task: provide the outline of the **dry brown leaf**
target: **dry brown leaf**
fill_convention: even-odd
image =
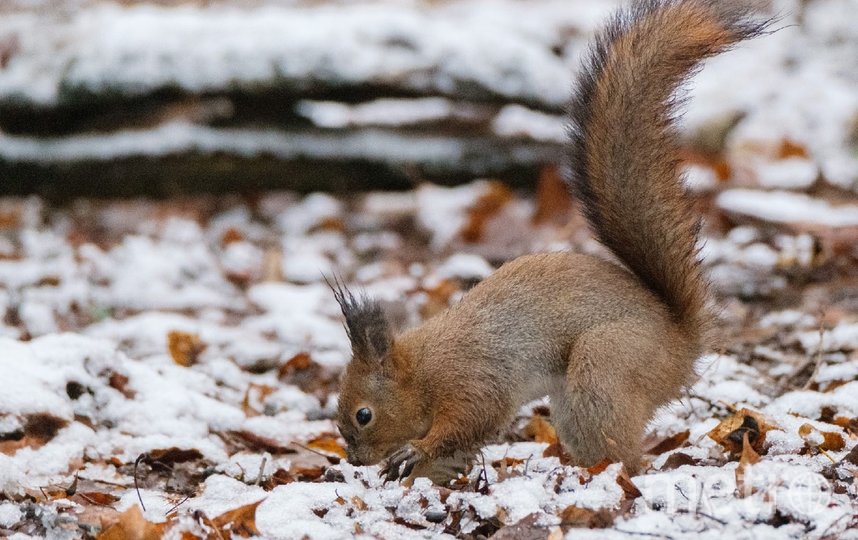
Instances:
[[[809,158],[810,155],[807,149],[802,145],[792,140],[786,138],[782,140],[777,152],[777,158],[781,159],[785,159],[793,157]]]
[[[25,416],[23,429],[6,435],[6,440],[0,441],[0,453],[13,456],[20,448],[39,448],[48,442],[63,428],[68,425],[68,420],[45,413],[38,413]]]
[[[306,352],[300,352],[292,357],[279,368],[278,373],[278,377],[281,379],[297,371],[305,370],[311,367],[313,363],[310,354]]]
[[[492,218],[507,204],[514,199],[514,193],[504,184],[497,181],[492,181],[469,210],[467,222],[460,232],[461,237],[467,242],[473,243],[481,240],[486,223]]]
[[[803,423],[799,428],[798,433],[809,448],[824,450],[838,451],[845,448],[845,441],[840,433],[834,432],[824,432],[807,423]]]
[[[834,418],[833,423],[838,426],[842,428],[850,434],[854,436],[858,435],[858,417],[854,418],[850,418],[843,416],[839,416]]]
[[[261,402],[269,395],[273,393],[276,389],[266,385],[262,385],[254,383],[250,383],[246,391],[243,399],[241,405],[242,410],[246,416],[251,417],[260,415],[262,412],[255,409],[251,404],[251,398],[255,401]]]
[[[630,476],[626,470],[625,466],[622,466],[617,476],[617,482],[623,490],[627,499],[635,499],[641,496],[642,494],[635,484],[631,480]]]
[[[220,535],[210,535],[209,538],[218,538],[231,539],[235,537],[246,538],[260,534],[255,523],[255,516],[256,510],[262,500],[228,511],[210,520],[212,525],[217,529]]]
[[[652,447],[647,452],[648,454],[659,455],[678,448],[680,447],[689,439],[690,431],[686,430],[670,436],[661,441]]]
[[[682,452],[677,452],[672,454],[666,459],[664,464],[661,469],[665,471],[675,469],[685,465],[695,465],[697,462],[689,455]]]
[[[352,496],[351,501],[352,505],[359,510],[362,511],[367,510],[368,506],[365,501],[364,501],[360,498],[356,496]]]
[[[296,453],[296,450],[284,445],[273,439],[261,436],[257,434],[247,431],[232,431],[227,434],[236,438],[248,449],[256,451],[268,452],[274,455],[281,454],[291,454]]]
[[[747,439],[757,453],[762,453],[764,443],[767,432],[773,429],[779,429],[779,427],[768,420],[760,413],[747,409],[742,409],[725,419],[709,432],[708,436],[735,456],[740,454],[744,448],[743,443],[744,437],[747,433]]]
[[[564,450],[562,446],[559,442],[551,443],[543,452],[543,457],[558,457],[562,465],[571,465],[572,461],[571,456]]]
[[[154,449],[144,454],[138,459],[142,463],[146,463],[154,468],[165,469],[176,463],[183,463],[204,458],[202,454],[199,450],[194,448],[184,449],[176,447],[171,447],[164,449]]]
[[[557,166],[542,167],[538,181],[536,197],[536,209],[532,219],[533,223],[539,224],[549,221],[561,223],[568,220],[572,205],[572,200],[567,187]]]
[[[858,445],[855,445],[849,453],[848,452],[840,462],[847,462],[852,464],[858,466]]]
[[[200,353],[207,347],[200,339],[198,335],[179,331],[170,331],[167,336],[168,348],[170,354],[176,364],[186,367],[188,367],[196,363]]]
[[[760,461],[760,456],[754,449],[749,440],[749,433],[744,431],[742,447],[739,463],[735,471],[738,496],[742,498],[752,494],[751,487],[745,484],[745,479],[747,467]]]
[[[598,475],[605,471],[613,462],[610,459],[606,458],[599,462],[594,465],[589,467],[586,469],[590,476],[594,476]]]
[[[346,449],[341,445],[336,437],[332,435],[324,435],[308,442],[307,447],[320,452],[336,456],[342,459],[346,458]]]
[[[119,498],[109,493],[95,492],[80,492],[75,495],[76,498],[80,498],[84,502],[101,506],[109,506],[119,500]]]
[[[325,470],[322,466],[317,466],[315,467],[298,467],[292,471],[298,481],[307,482],[317,481],[323,477]]]
[[[535,441],[535,442],[553,444],[559,442],[555,429],[543,416],[534,415],[524,429],[524,435],[529,438]]]
[[[233,227],[230,227],[225,231],[221,237],[221,244],[224,248],[230,244],[241,241],[244,239],[243,235],[240,231]]]
[[[611,526],[614,520],[614,516],[606,509],[594,510],[571,505],[560,512],[561,525],[577,528],[605,528]]]
[[[115,389],[121,393],[127,398],[132,399],[136,396],[137,393],[127,387],[129,379],[126,375],[111,370],[108,380],[109,386]]]
[[[161,538],[166,528],[167,523],[152,523],[147,521],[144,517],[138,505],[134,505],[119,516],[119,520],[114,524],[103,531],[97,536],[97,540],[157,540]]]
[[[421,308],[421,315],[424,319],[428,319],[445,310],[449,307],[451,297],[461,289],[453,280],[443,279],[437,285],[431,288],[427,288],[423,290],[426,296],[426,301]]]

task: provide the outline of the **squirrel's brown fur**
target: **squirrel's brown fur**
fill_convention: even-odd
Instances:
[[[571,106],[571,184],[598,239],[614,253],[626,268],[596,257],[569,253],[526,255],[504,265],[449,310],[395,337],[378,304],[337,287],[335,293],[344,313],[354,354],[341,386],[338,421],[352,463],[373,464],[385,459],[388,478],[429,473],[436,460],[472,450],[510,423],[521,404],[547,394],[551,400],[552,420],[566,449],[577,463],[588,466],[606,458],[637,468],[644,430],[657,408],[674,398],[693,380],[695,361],[705,348],[707,288],[696,259],[697,221],[685,200],[677,165],[673,116],[676,88],[702,60],[762,31],[766,23],[753,23],[741,0],[639,0],[617,14],[595,38]]]

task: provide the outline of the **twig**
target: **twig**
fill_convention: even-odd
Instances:
[[[678,509],[677,512],[679,513],[692,514],[696,516],[701,516],[707,518],[720,524],[726,526],[727,522],[711,515],[707,513],[702,512],[698,510],[691,511],[686,509]]]
[[[140,462],[145,460],[149,457],[147,453],[142,453],[135,461],[133,471],[134,484],[137,496],[143,511],[145,512],[146,510],[140,491],[138,483],[138,477],[137,472],[138,466]]]
[[[632,535],[637,535],[653,537],[665,538],[670,540],[674,540],[672,536],[661,533],[646,532],[640,531],[630,531],[617,528],[612,529],[617,532]]]
[[[263,456],[261,462],[259,471],[257,479],[255,483],[255,485],[259,486],[261,484],[264,473],[264,470],[267,463],[267,456]]]
[[[186,502],[190,497],[190,495],[186,495],[184,498],[168,510],[165,514],[165,516],[167,516],[177,509],[180,506]]]

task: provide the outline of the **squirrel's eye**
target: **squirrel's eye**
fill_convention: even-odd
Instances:
[[[356,413],[356,419],[359,425],[364,426],[370,422],[372,418],[372,412],[367,408],[360,408]]]

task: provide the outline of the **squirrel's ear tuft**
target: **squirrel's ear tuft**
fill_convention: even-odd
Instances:
[[[334,296],[340,307],[344,316],[346,332],[350,340],[355,358],[373,360],[381,362],[389,355],[393,341],[393,333],[390,325],[379,302],[363,296],[357,297],[337,279],[333,285],[329,284],[334,292]]]

